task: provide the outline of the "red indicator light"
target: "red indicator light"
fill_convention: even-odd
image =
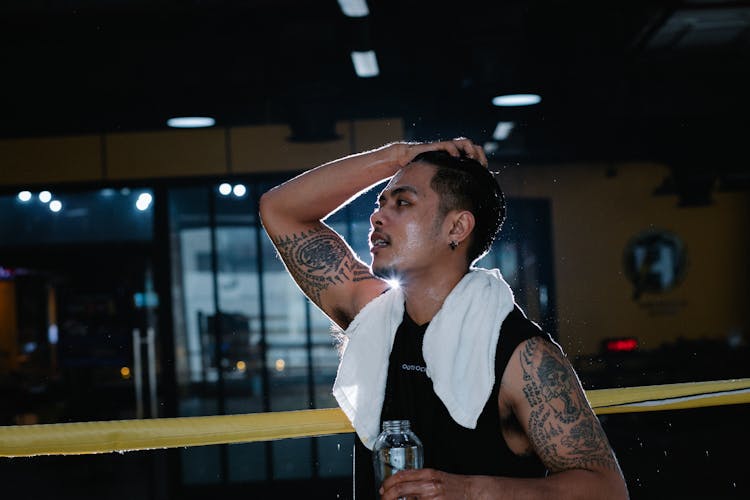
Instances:
[[[606,350],[610,352],[624,352],[633,351],[638,348],[638,341],[634,338],[626,338],[624,339],[620,339],[610,340],[606,342]]]

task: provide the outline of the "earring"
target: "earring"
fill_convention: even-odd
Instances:
[[[455,240],[451,240],[449,243],[449,248],[450,246],[451,250],[455,250],[458,246],[458,244]]]

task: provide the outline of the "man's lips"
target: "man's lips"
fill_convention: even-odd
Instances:
[[[371,251],[375,251],[379,249],[387,246],[390,244],[390,240],[387,236],[382,233],[378,232],[374,232],[370,237],[370,243]]]

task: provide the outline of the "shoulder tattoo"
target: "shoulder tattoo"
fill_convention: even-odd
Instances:
[[[609,469],[618,469],[617,464],[599,420],[591,410],[573,369],[555,345],[538,338],[529,339],[520,353],[520,360],[523,372],[523,392],[531,408],[529,420],[529,436],[543,461],[554,471],[575,468],[603,467]]]
[[[316,304],[320,304],[321,293],[331,286],[349,281],[360,281],[368,279],[374,279],[368,268],[355,258],[351,251],[338,235],[331,228],[322,227],[297,234],[285,235],[274,239],[274,244],[293,278],[302,289]]]

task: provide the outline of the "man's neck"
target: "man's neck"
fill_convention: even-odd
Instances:
[[[457,269],[452,272],[431,273],[422,277],[412,277],[402,284],[405,297],[405,309],[415,323],[422,325],[432,320],[442,306],[445,299],[466,273],[466,269]]]

